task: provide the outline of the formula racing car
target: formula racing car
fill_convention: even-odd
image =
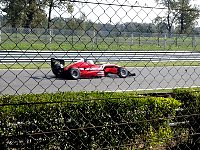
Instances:
[[[110,74],[118,75],[121,78],[125,78],[129,76],[135,76],[135,73],[131,74],[126,68],[113,64],[93,64],[95,63],[91,60],[85,60],[82,58],[74,63],[71,64],[67,66],[65,66],[65,63],[63,59],[59,59],[51,58],[51,68],[54,75],[59,78],[63,78],[72,79],[76,80],[80,78],[88,78],[105,77],[109,75]]]

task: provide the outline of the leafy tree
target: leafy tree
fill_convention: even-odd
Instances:
[[[81,12],[80,19],[81,20],[80,25],[81,30],[85,30],[86,28],[86,23],[85,23],[87,18],[86,14],[83,12]]]
[[[162,23],[165,23],[168,31],[169,36],[171,36],[173,24],[174,24],[177,17],[178,13],[176,10],[176,0],[154,0],[157,2],[162,4],[166,7],[167,7],[166,17],[160,18],[162,21]]]
[[[66,12],[72,13],[73,11],[73,6],[70,2],[70,0],[46,0],[45,3],[48,8],[48,28],[47,26],[48,30],[50,28],[52,19],[51,18],[52,11],[54,8],[58,8],[63,11],[68,11]]]
[[[71,13],[73,12],[73,7],[69,0],[0,0],[0,3],[3,7],[2,11],[6,13],[7,20],[10,25],[15,28],[16,27],[22,26],[26,28],[28,28],[40,26],[41,22],[47,21],[46,20],[47,13],[46,15],[45,10],[47,7],[48,9],[48,28],[50,27],[51,17],[52,10],[56,7],[63,11],[66,10]]]
[[[24,0],[1,0],[0,2],[3,6],[2,11],[6,13],[7,15],[7,19],[8,23],[13,27],[11,28],[17,28],[15,27],[20,26],[21,22],[21,16],[23,15],[24,5]]]
[[[52,26],[50,26],[54,29],[64,29],[66,26],[67,19],[66,19],[62,17],[54,17],[53,19],[52,17],[52,22],[54,22]]]
[[[179,0],[178,5],[176,6],[180,7],[178,9],[178,14],[179,14],[176,20],[178,25],[178,30],[179,28],[178,32],[182,34],[182,33],[186,33],[191,32],[194,27],[195,23],[195,21],[199,16],[199,11],[196,7],[192,8],[192,6],[188,3],[191,1],[187,0]]]
[[[166,7],[167,7],[166,16],[161,18],[157,18],[156,18],[158,22],[158,19],[162,22],[159,23],[165,24],[167,24],[166,25],[169,35],[171,35],[172,29],[174,24],[181,28],[180,29],[179,33],[184,33],[186,32],[194,26],[195,19],[196,20],[199,16],[199,11],[196,7],[192,7],[190,4],[190,0],[154,0],[159,3],[160,3]]]
[[[0,0],[0,3],[3,7],[2,11],[6,13],[7,22],[14,28],[22,26],[26,28],[35,27],[39,24],[44,20],[45,20],[46,16],[44,9],[43,8],[45,7],[41,7],[37,0]]]
[[[163,18],[158,16],[159,17],[156,17],[153,21],[154,25],[155,23],[156,32],[161,33],[159,34],[166,33],[168,31],[167,24]]]
[[[40,3],[39,4],[37,0],[25,0],[25,7],[23,16],[23,20],[24,24],[23,26],[26,28],[36,27],[39,24],[44,20],[45,20],[46,16],[44,9],[44,5],[43,7]]]

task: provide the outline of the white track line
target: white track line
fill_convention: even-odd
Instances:
[[[183,89],[191,88],[196,88],[200,87],[200,86],[192,86],[190,87],[178,87],[166,88],[162,88],[148,89],[142,89],[128,90],[122,90],[108,91],[103,91],[106,92],[129,92],[142,91],[147,91],[160,90],[167,90],[178,89],[182,88],[180,89],[185,88]]]

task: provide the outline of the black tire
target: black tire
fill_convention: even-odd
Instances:
[[[55,64],[52,70],[52,71],[56,77],[62,77],[63,73],[63,69],[60,64]]]
[[[79,69],[75,68],[71,68],[69,71],[70,78],[76,80],[80,78],[80,73]]]
[[[121,68],[121,66],[118,70],[118,76],[121,78],[126,78],[129,74],[128,70],[125,68]]]

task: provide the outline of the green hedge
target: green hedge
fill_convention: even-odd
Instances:
[[[172,131],[168,124],[175,115],[175,111],[181,104],[180,102],[172,98],[166,98],[146,97],[140,96],[130,93],[114,93],[94,92],[90,93],[78,92],[63,92],[65,93],[45,94],[34,94],[15,96],[4,96],[0,97],[0,113],[1,111],[0,120],[1,129],[0,127],[0,146],[5,149],[10,148],[23,148],[27,149],[31,148],[38,149],[93,149],[115,147],[120,147],[143,142],[147,143],[147,146],[166,143],[168,139],[173,136]]]
[[[200,141],[199,135],[200,131],[200,93],[199,89],[176,89],[172,92],[175,94],[175,99],[180,100],[182,104],[181,108],[183,109],[177,115],[177,121],[182,122],[187,122],[186,127],[183,128],[186,128],[188,131],[188,142],[192,145],[199,145]]]

